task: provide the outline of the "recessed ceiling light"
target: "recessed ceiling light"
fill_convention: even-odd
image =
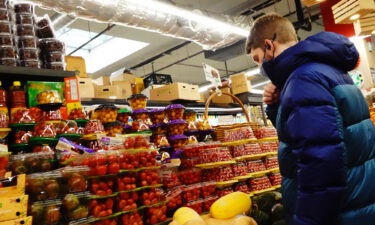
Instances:
[[[360,15],[359,14],[355,14],[351,16],[350,19],[351,20],[355,20],[359,19]]]

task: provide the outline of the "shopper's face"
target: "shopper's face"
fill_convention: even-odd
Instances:
[[[263,49],[259,48],[255,48],[254,50],[252,47],[251,51],[250,56],[254,62],[255,63],[259,66],[263,63],[264,55],[265,57],[264,53],[265,54]]]

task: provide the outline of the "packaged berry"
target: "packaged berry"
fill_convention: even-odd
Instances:
[[[168,134],[171,136],[176,135],[180,135],[184,134],[185,131],[187,127],[187,123],[183,120],[179,119],[177,120],[173,120],[171,121],[167,124],[168,128]]]
[[[14,58],[1,58],[0,61],[0,65],[9,66],[17,66],[16,59]]]
[[[52,52],[46,52],[43,54],[44,60],[45,58],[46,62],[51,63],[57,62],[62,63],[64,62],[64,53],[60,51],[56,51]]]
[[[15,130],[12,141],[15,144],[25,144],[29,143],[30,137],[34,136],[32,130],[17,130],[16,132]]]
[[[159,166],[159,163],[156,158],[158,155],[158,151],[155,149],[150,149],[148,150],[143,150],[139,151],[138,155],[139,163],[139,167],[141,168],[146,167],[144,168],[151,167]]]
[[[262,151],[262,153],[275,152],[279,151],[278,150],[278,141],[267,141],[265,142],[260,142],[259,144]]]
[[[90,192],[92,194],[96,196],[102,196],[100,197],[112,195],[115,191],[114,181],[114,177],[112,176],[102,176],[104,177],[97,178],[93,178],[88,180],[88,189]]]
[[[119,175],[116,180],[116,189],[118,192],[125,191],[130,191],[136,189],[136,173],[130,172],[128,173],[124,173]]]
[[[224,138],[223,138],[225,142],[230,142],[247,139],[255,139],[255,137],[251,128],[252,127],[240,127],[242,128],[238,128],[227,130],[224,131]]]
[[[231,166],[224,166],[226,167],[221,167],[209,169],[204,170],[202,176],[204,181],[215,181],[220,182],[232,180],[234,176],[234,174]]]
[[[166,107],[165,110],[167,116],[170,121],[174,120],[183,119],[183,114],[185,110],[185,107],[179,104],[173,104]]]
[[[146,96],[142,94],[135,94],[128,98],[128,101],[133,111],[139,109],[145,109],[146,107],[147,100],[147,96]]]
[[[191,184],[198,183],[202,181],[201,172],[201,170],[197,168],[192,168],[194,169],[189,169],[181,170],[179,173],[179,179],[182,183],[186,185]]]
[[[170,167],[163,168],[161,169],[160,174],[163,184],[164,187],[171,188],[176,187],[182,185],[181,181],[179,180],[177,167],[173,167],[169,166]]]
[[[138,181],[139,186],[141,187],[159,185],[157,184],[161,184],[161,179],[158,170],[153,170],[149,169],[147,170],[143,170],[137,173]]]
[[[126,109],[119,109],[117,113],[117,120],[123,123],[123,124],[127,124],[129,120],[129,116],[130,117],[132,112],[130,110]]]
[[[20,60],[38,60],[39,58],[38,53],[39,55],[38,49],[34,48],[22,48],[18,50],[18,53]]]
[[[38,47],[37,44],[37,39],[33,36],[22,36],[17,38],[18,48],[32,48],[36,49]]]
[[[145,225],[152,225],[160,223],[166,221],[167,219],[166,212],[167,214],[167,206],[164,204],[160,205],[158,205],[150,208],[146,208],[145,211],[144,219]]]
[[[13,46],[0,46],[0,58],[15,58],[16,54],[16,52]]]
[[[215,182],[205,182],[201,184],[201,196],[202,198],[206,198],[215,194],[215,189],[216,187]]]
[[[48,62],[44,64],[44,67],[47,69],[55,70],[64,71],[65,69],[65,63],[61,62]]]
[[[41,201],[57,199],[61,197],[63,193],[62,178],[60,171],[54,171],[52,172],[40,173],[36,173],[28,175],[27,178],[26,192],[29,196],[31,202],[37,201]]]
[[[128,211],[137,209],[138,205],[139,197],[140,194],[142,197],[142,194],[137,192],[132,191],[134,192],[127,192],[119,193],[117,197],[116,198],[116,211],[119,212],[126,212]]]
[[[17,36],[36,36],[35,28],[34,25],[26,24],[20,24],[16,25],[16,32]]]
[[[42,51],[50,52],[59,51],[61,52],[64,51],[64,43],[54,38],[43,38],[45,39],[40,39],[39,43],[39,47],[40,47]]]
[[[82,220],[88,217],[89,213],[88,205],[89,201],[88,199],[88,195],[84,193],[76,193],[74,194],[67,194],[63,199],[62,204],[64,211],[64,213],[65,221],[69,222],[73,221]]]
[[[14,16],[16,16],[16,24],[27,24],[31,25],[34,24],[34,19],[33,14],[27,13],[18,13]]]
[[[78,131],[78,126],[76,122],[72,120],[66,120],[68,121],[64,121],[55,124],[56,133],[59,134],[76,134]]]
[[[159,124],[164,123],[166,119],[165,114],[165,113],[164,109],[154,109],[150,111],[150,115],[151,121],[153,124]]]
[[[15,3],[13,7],[15,12],[20,14],[21,13],[26,13],[33,14],[34,12],[34,5],[29,3],[17,3],[16,5]]]
[[[3,21],[9,21],[10,17],[9,19],[9,14],[7,9],[1,8],[0,9],[0,20]]]
[[[61,121],[62,119],[62,115],[60,110],[58,109],[56,110],[44,110],[43,112],[42,121]]]
[[[213,148],[206,148],[202,151],[201,151],[199,156],[200,160],[200,164],[228,161],[232,160],[232,158],[229,151],[227,147],[217,147]]]
[[[165,201],[165,195],[164,191],[160,188],[148,188],[150,189],[145,189],[140,192],[140,204],[146,206],[157,204],[157,203]]]
[[[96,218],[106,217],[112,215],[114,211],[114,198],[112,197],[109,197],[107,198],[90,199],[89,202],[89,211],[90,211],[89,215],[92,216]]]
[[[38,68],[40,68],[40,64],[39,60],[21,60],[19,65],[23,67]]]
[[[11,26],[10,22],[6,21],[0,21],[0,33],[3,34],[11,34]]]
[[[184,152],[182,152],[182,157],[188,158],[193,157],[199,157],[199,155],[200,151],[204,149],[204,146],[201,144],[194,144],[190,145],[187,145],[180,149]]]
[[[277,132],[275,128],[270,126],[266,127],[262,127],[258,129],[255,130],[254,133],[256,137],[256,138],[260,139],[265,138],[272,138],[277,137]]]
[[[3,46],[13,46],[13,39],[11,34],[0,34],[0,45]]]
[[[196,165],[199,164],[199,158],[197,157],[194,157],[190,158],[181,158],[181,163],[180,167],[183,169],[195,168]]]
[[[63,185],[66,193],[71,193],[84,192],[88,190],[88,182],[87,177],[89,173],[90,169],[88,167],[82,166],[78,166],[76,167],[64,167],[60,169],[63,179]]]
[[[248,144],[244,144],[245,150],[247,152],[251,155],[255,155],[260,154],[262,153],[262,149],[260,147],[258,143],[246,143]]]

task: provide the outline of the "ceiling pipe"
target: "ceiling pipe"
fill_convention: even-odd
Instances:
[[[135,28],[159,33],[164,35],[195,42],[203,47],[204,49],[213,50],[219,49],[232,44],[242,39],[248,35],[250,22],[247,16],[236,17],[214,14],[204,14],[201,11],[184,9],[167,3],[154,0],[66,0],[62,1],[50,0],[29,0],[44,8],[51,9],[61,13],[71,14],[80,18],[106,23],[117,24]]]

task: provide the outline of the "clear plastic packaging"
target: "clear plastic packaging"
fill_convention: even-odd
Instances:
[[[226,166],[224,167],[220,167],[209,169],[204,170],[202,176],[204,181],[213,181],[220,182],[232,180],[232,179],[234,176],[234,174],[231,166]]]
[[[167,219],[166,212],[167,214],[167,207],[164,203],[164,205],[156,206],[149,208],[145,209],[145,221],[144,219],[145,225],[152,225],[160,223],[166,221]]]
[[[15,58],[3,58],[1,59],[0,60],[0,65],[9,66],[17,66],[17,63]]]
[[[99,118],[103,124],[106,123],[114,122],[116,121],[118,108],[114,105],[113,105],[107,104],[109,105],[101,105],[96,109],[99,114]]]
[[[9,1],[7,0],[0,0],[0,8],[7,9],[9,5]]]
[[[255,137],[251,128],[252,127],[240,127],[242,128],[238,128],[227,130],[224,131],[224,142],[229,142],[241,140],[246,139],[255,139]]]
[[[87,198],[88,196],[84,194],[66,194],[62,201],[64,210],[64,216],[66,219],[66,221],[72,221],[81,220],[87,218],[89,214],[88,204],[89,202]]]
[[[201,196],[202,198],[206,198],[215,194],[215,189],[216,187],[215,182],[205,182],[201,184]]]
[[[132,125],[132,131],[135,132],[142,132],[149,131],[150,129],[147,121],[143,120],[133,120]]]
[[[13,46],[13,39],[11,34],[0,34],[0,45],[3,46]]]
[[[40,64],[39,60],[22,60],[19,65],[23,67],[38,68],[40,68]]]
[[[211,196],[213,197],[209,197],[202,200],[202,211],[205,212],[209,212],[212,205],[218,198],[217,196]]]
[[[246,143],[248,144],[244,144],[245,150],[245,152],[247,152],[251,155],[255,155],[263,153],[262,152],[262,151],[258,143]]]
[[[94,217],[96,218],[105,217],[113,214],[114,208],[114,199],[111,197],[107,198],[91,199],[89,202],[89,211],[90,211],[89,215]]]
[[[185,146],[180,150],[184,151],[182,153],[182,157],[186,158],[195,157],[199,157],[199,153],[204,149],[204,146],[201,144],[192,144],[194,145],[189,145]]]
[[[10,17],[9,19],[9,14],[7,9],[1,8],[0,9],[0,20],[3,21],[9,21]]]
[[[138,205],[139,195],[141,195],[137,192],[125,192],[123,193],[119,193],[117,197],[116,198],[116,208],[118,212],[126,212],[128,211],[137,209]]]
[[[34,18],[33,14],[27,13],[17,13],[15,17],[16,17],[16,24],[24,24],[33,25],[34,23]]]
[[[0,58],[15,58],[16,54],[15,50],[13,46],[0,46]]]
[[[197,113],[196,111],[187,109],[188,110],[185,110],[183,115],[183,119],[188,122],[195,122],[197,118]]]
[[[12,113],[11,118],[11,123],[33,123],[38,122],[41,120],[42,116],[42,112],[39,108],[33,107],[28,109],[24,108],[20,108]]]
[[[162,168],[162,170],[160,172],[164,187],[171,188],[176,187],[182,185],[181,181],[179,180],[177,167],[168,167],[166,168]]]
[[[11,27],[10,22],[6,21],[0,21],[0,33],[3,34],[11,34]]]
[[[159,166],[159,162],[156,160],[157,154],[158,156],[158,151],[155,149],[151,150],[152,149],[148,150],[143,150],[138,153],[139,161],[139,166],[140,168],[145,167],[152,167]]]
[[[143,170],[137,173],[138,181],[139,187],[152,186],[160,184],[161,184],[161,179],[158,170],[154,170],[148,169],[150,170]]]
[[[264,162],[262,160],[258,159],[259,160],[251,160],[247,161],[248,172],[250,173],[262,171],[266,170],[266,168]]]
[[[236,191],[237,193],[237,191],[245,193],[250,193],[249,189],[246,183],[247,182],[240,182],[235,184],[234,185],[234,191]]]
[[[54,149],[47,144],[42,144],[44,145],[35,145],[32,150],[33,153],[46,152],[54,152]]]
[[[63,52],[64,50],[64,43],[54,38],[46,38],[44,39],[40,39],[39,43],[39,47],[40,47],[42,51],[46,51],[51,52],[58,51]]]
[[[147,96],[146,96],[142,94],[135,94],[128,98],[128,101],[133,111],[139,109],[144,109],[146,108],[147,100]]]
[[[87,178],[89,172],[89,168],[87,167],[82,166],[79,166],[75,167],[67,167],[61,168],[61,172],[63,177],[63,182],[64,190],[68,193],[72,193],[83,192],[87,191],[88,187],[88,183]]]
[[[33,36],[22,36],[17,38],[18,48],[37,48],[37,39]]]
[[[36,202],[31,205],[29,211],[28,209],[28,213],[32,216],[33,220],[33,224],[54,225],[55,225],[59,224],[62,219],[62,212],[61,208],[62,202],[58,200],[54,201],[44,202]]]
[[[146,189],[140,192],[140,204],[146,206],[148,206],[156,204],[160,202],[165,201],[165,195],[164,191],[160,188],[148,188],[150,189]]]
[[[60,110],[58,109],[56,110],[44,110],[43,112],[42,121],[58,121],[62,120],[62,115]]]
[[[171,136],[176,135],[180,135],[184,134],[185,131],[187,127],[187,123],[183,120],[179,119],[181,120],[174,120],[169,122],[168,125],[168,134]]]
[[[155,145],[155,146],[159,148],[164,147],[169,147],[170,145],[168,139],[166,135],[155,135],[151,137],[152,141]]]
[[[269,127],[262,127],[258,129],[254,130],[254,134],[258,139],[267,138],[277,137],[277,132],[275,128],[271,126],[267,126]]]
[[[39,58],[39,54],[38,49],[34,48],[22,48],[20,49],[19,49],[18,53],[20,60],[38,60]]]
[[[121,215],[120,220],[122,225],[133,225],[137,224],[139,225],[143,225],[143,218],[141,214],[138,212],[136,211],[134,212]]]
[[[34,25],[26,24],[20,24],[16,25],[16,32],[17,36],[36,36],[35,28]]]
[[[175,211],[175,210],[182,206],[183,203],[182,198],[182,191],[183,187],[176,187],[176,188],[169,190],[170,191],[166,194],[167,208],[167,215],[172,217]]]
[[[228,161],[232,160],[232,159],[231,155],[227,147],[217,147],[213,148],[206,148],[202,151],[201,151],[199,156],[200,160],[200,164],[210,163],[217,162]]]
[[[172,120],[183,119],[183,115],[185,110],[185,107],[179,104],[174,104],[166,107],[165,111],[167,116],[170,121]]]
[[[165,117],[165,113],[164,109],[154,109],[150,111],[150,115],[151,121],[153,124],[159,124],[164,123],[166,118]]]
[[[76,122],[72,120],[66,120],[68,121],[63,121],[55,125],[56,129],[56,133],[59,134],[76,134],[78,131],[78,126]]]
[[[100,176],[108,174],[117,174],[119,171],[120,167],[119,163],[120,155],[119,157],[119,152],[115,151],[108,151],[104,152],[98,152],[89,154],[86,156],[88,161],[89,161],[90,173],[91,176]]]
[[[181,163],[180,167],[183,169],[195,168],[196,165],[199,164],[199,158],[197,157],[194,157],[190,158],[181,158]]]
[[[249,173],[247,163],[242,161],[240,162],[235,163],[237,164],[232,165],[233,172],[235,177],[244,176],[248,174]]]
[[[278,150],[278,141],[268,141],[266,142],[260,142],[259,145],[262,151],[262,153],[275,152],[279,151]]]
[[[13,137],[13,143],[18,144],[25,144],[29,143],[30,137],[34,136],[33,135],[32,131],[28,130],[17,130],[19,131],[15,131]]]
[[[191,184],[198,183],[202,181],[201,172],[201,170],[197,168],[192,168],[194,169],[189,169],[181,170],[179,173],[179,179],[182,183],[186,185]]]
[[[233,190],[231,186],[226,187],[218,188],[216,190],[216,194],[219,198],[229,194],[234,192],[233,191]]]
[[[39,93],[38,92],[37,99],[38,104],[43,104],[58,103],[62,103],[62,100],[59,94],[56,90],[49,90],[47,91],[43,91]]]
[[[167,125],[164,123],[160,123],[158,124],[154,124],[150,126],[150,128],[153,134],[156,135],[166,135],[167,133]]]
[[[131,170],[138,169],[139,167],[139,158],[138,151],[131,151],[128,150],[120,152],[120,168],[124,170]]]
[[[272,187],[271,183],[268,177],[269,176],[263,176],[261,177],[253,178],[249,179],[248,184],[249,189],[251,192],[256,191],[267,189]]]
[[[272,186],[281,185],[282,179],[282,177],[280,173],[271,173],[270,175],[269,173],[269,178]]]
[[[89,179],[89,190],[91,194],[98,196],[107,196],[111,195],[115,192],[114,189],[115,189],[114,182],[114,177],[100,177],[102,178],[97,178]]]
[[[41,173],[37,173],[31,174],[27,176],[27,180],[26,193],[28,194],[31,201],[41,201],[57,199],[61,197],[63,193],[61,182],[61,173],[58,171],[52,171],[54,172]]]
[[[124,148],[127,149],[148,149],[150,148],[149,135],[135,134],[137,135],[129,134],[131,135],[127,135],[124,140]]]
[[[122,109],[118,110],[117,116],[117,120],[123,123],[123,124],[127,124],[132,112],[130,110],[126,109]]]
[[[54,70],[58,70],[62,71],[65,70],[65,63],[61,62],[53,62],[49,63],[45,63],[45,68],[48,69]]]
[[[87,116],[83,108],[79,107],[80,108],[75,108],[71,110],[68,116],[68,119],[73,120],[83,119],[87,119]]]
[[[39,153],[32,153],[13,155],[10,158],[10,169],[14,175],[21,174],[29,174],[34,173],[51,171],[54,167],[54,152],[43,152]]]
[[[85,126],[85,134],[92,134],[105,133],[104,127],[100,120],[88,120]]]
[[[117,121],[114,122],[106,123],[105,122],[104,126],[106,133],[107,131],[107,136],[111,137],[115,137],[117,133],[118,134],[122,134],[123,132],[123,124],[121,122]]]
[[[54,51],[56,52],[48,52],[44,53],[44,59],[47,60],[45,61],[50,63],[57,62],[63,63],[64,61],[64,53],[59,51]]]
[[[203,200],[195,200],[197,201],[192,201],[185,204],[183,205],[186,207],[192,208],[195,211],[199,214],[202,214],[203,212]]]
[[[41,137],[54,138],[56,135],[56,131],[53,123],[39,122],[41,123],[36,124],[33,131],[34,137]]]
[[[277,156],[273,156],[271,157],[266,157],[265,161],[265,165],[267,170],[277,168],[278,166],[278,158]]]
[[[8,113],[6,111],[2,111],[1,109],[0,114],[0,128],[7,128],[9,125],[9,120]]]
[[[148,121],[149,119],[149,111],[146,109],[137,109],[132,112],[132,119],[135,120],[139,120]]]
[[[197,121],[196,126],[198,130],[208,130],[212,129],[212,128],[207,120],[199,120],[201,121]]]
[[[169,139],[170,142],[175,149],[180,149],[186,145],[188,138],[187,136],[183,135],[173,135],[175,136],[170,136]]]
[[[34,12],[34,5],[29,3],[16,3],[18,4],[14,4],[13,8],[16,13],[26,13],[33,14]]]
[[[53,28],[50,23],[44,26],[42,25],[46,23],[45,21],[47,21],[47,18],[43,18],[42,20],[37,23],[38,29],[38,30],[37,34],[39,38],[55,38],[55,34]]]
[[[130,172],[131,173],[126,173],[120,174],[118,178],[116,180],[116,189],[118,192],[125,191],[130,191],[136,189],[136,173]]]

